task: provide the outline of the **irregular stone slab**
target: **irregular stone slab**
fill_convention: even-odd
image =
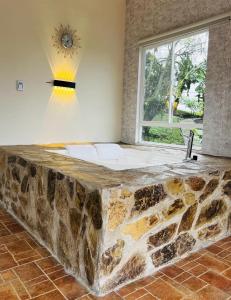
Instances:
[[[207,199],[207,197],[213,194],[213,193],[217,188],[219,184],[219,180],[217,178],[213,178],[213,179],[209,181],[205,188],[203,193],[200,197],[199,200],[201,204],[205,199]]]
[[[37,172],[36,166],[32,164],[30,167],[30,176],[33,178],[36,176]]]
[[[138,213],[138,214],[154,206],[164,199],[165,199],[167,195],[164,190],[164,188],[162,184],[157,184],[159,185],[155,185],[148,187],[146,187],[136,191],[134,195],[135,201],[135,203],[132,212],[133,215]]]
[[[177,224],[175,223],[173,224],[172,224],[167,227],[154,235],[150,236],[148,240],[148,250],[154,249],[152,248],[154,247],[158,247],[164,244],[169,242],[172,239],[176,232],[177,226]]]
[[[218,224],[211,225],[203,229],[198,232],[198,238],[201,240],[206,240],[212,238],[216,236],[221,233],[221,228],[219,224],[217,223]]]
[[[49,202],[52,209],[53,209],[54,205],[55,190],[56,186],[56,174],[53,170],[49,170],[48,172],[47,189],[47,198]]]
[[[146,265],[145,258],[139,254],[135,255],[129,259],[118,273],[117,273],[112,281],[108,283],[106,289],[110,288],[109,289],[111,290],[120,285],[128,281],[134,280],[135,279],[142,274],[145,270]]]
[[[8,164],[12,164],[16,163],[17,157],[15,156],[8,156]]]
[[[22,193],[26,193],[28,190],[28,185],[29,179],[28,175],[25,175],[22,181],[21,186],[21,191]]]
[[[176,247],[175,242],[164,247],[151,255],[152,260],[155,267],[158,267],[164,264],[165,264],[170,261],[174,258],[175,258],[176,254]]]
[[[130,198],[132,196],[132,192],[128,191],[130,190],[124,189],[121,191],[121,195],[120,198],[123,199]]]
[[[158,216],[154,215],[150,217],[145,217],[141,219],[134,223],[126,225],[123,229],[122,232],[124,234],[129,235],[135,240],[137,240],[156,225],[157,224],[159,220]]]
[[[231,181],[230,181],[223,187],[224,193],[224,194],[230,197],[231,199]]]
[[[183,196],[184,202],[188,205],[192,205],[196,203],[196,197],[194,193],[185,193]]]
[[[228,219],[228,231],[231,232],[231,214],[230,212]]]
[[[185,233],[183,234],[182,234],[177,238],[175,243],[176,245],[177,255],[180,256],[188,252],[192,251],[193,248],[196,242],[196,241],[189,233]]]
[[[111,201],[108,211],[109,216],[108,219],[108,223],[107,227],[109,231],[114,231],[118,226],[122,224],[124,220],[127,213],[127,204],[117,200],[118,201],[114,200],[116,201]]]
[[[227,171],[224,173],[223,180],[231,180],[231,170]]]
[[[72,233],[73,238],[77,238],[80,230],[81,220],[81,214],[76,210],[78,209],[72,208],[69,211],[70,227],[70,229]]]
[[[2,153],[0,153],[0,170],[4,170],[6,167],[6,155]]]
[[[80,184],[77,181],[76,183],[76,196],[75,201],[77,205],[77,206],[80,210],[82,209],[86,200],[86,191],[84,187]]]
[[[193,177],[190,177],[185,181],[190,187],[193,191],[201,191],[204,187],[206,183],[204,179],[200,177],[195,176],[191,176]]]
[[[12,175],[13,179],[19,183],[21,183],[20,175],[20,171],[18,167],[14,167],[12,170]]]
[[[174,196],[177,196],[183,193],[184,191],[184,183],[182,179],[178,178],[174,178],[174,179],[167,182],[166,185],[168,192],[169,193]]]
[[[91,252],[91,255],[93,259],[98,258],[97,253],[98,255],[99,247],[99,231],[95,229],[94,224],[93,226],[92,222],[89,222],[88,225],[87,234],[89,247]]]
[[[182,213],[184,211],[185,207],[185,205],[182,199],[178,199],[176,200],[175,200],[173,204],[171,206],[170,205],[168,209],[163,211],[163,214],[166,220],[170,219],[176,215]]]
[[[68,258],[69,256],[68,254],[70,249],[71,252],[71,247],[69,243],[68,235],[67,234],[68,230],[65,224],[61,221],[59,221],[59,225],[57,239],[56,243],[57,245],[57,253],[61,262],[68,268],[71,266],[71,263]]]
[[[18,164],[19,165],[23,167],[26,167],[27,165],[27,161],[24,159],[20,157],[19,157],[17,162]]]
[[[195,216],[197,209],[197,203],[187,209],[187,210],[184,214],[181,221],[178,232],[179,233],[183,231],[189,231],[191,229]]]
[[[68,206],[67,191],[64,183],[63,182],[59,182],[56,184],[55,201],[55,206],[58,213],[60,217],[64,221],[65,218],[67,218],[68,212]]]
[[[102,254],[101,261],[101,271],[103,275],[109,275],[120,262],[122,258],[123,251],[125,243],[123,240],[117,240],[116,244],[112,247],[108,249]]]
[[[103,221],[102,220],[102,210],[101,201],[101,197],[98,191],[97,190],[93,192],[92,192],[87,195],[86,204],[86,208],[94,226],[97,230],[101,229]]]
[[[197,221],[196,226],[197,227],[204,225],[206,223],[211,221],[217,217],[224,214],[227,208],[227,207],[223,200],[213,200],[211,203],[201,209],[201,212],[199,216]]]
[[[92,259],[90,249],[87,241],[85,238],[84,247],[84,262],[85,270],[88,282],[90,286],[92,286],[94,282],[95,275],[95,271],[94,264]]]

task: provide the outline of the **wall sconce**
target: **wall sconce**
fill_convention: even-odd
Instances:
[[[76,85],[76,83],[75,82],[67,81],[59,80],[55,80],[52,82],[54,87],[58,87],[71,89],[75,89]]]

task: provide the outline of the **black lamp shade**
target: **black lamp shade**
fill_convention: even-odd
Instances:
[[[54,80],[53,83],[54,86],[57,87],[62,87],[66,88],[75,89],[76,85],[76,83],[74,82],[66,81],[58,80]]]

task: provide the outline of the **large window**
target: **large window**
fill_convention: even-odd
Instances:
[[[209,31],[201,31],[158,44],[142,48],[142,61],[140,87],[140,120],[139,124],[140,134],[140,141],[143,142],[184,145],[190,129],[194,130],[195,136],[195,144],[200,146],[203,135],[203,121],[204,109],[205,87],[207,64],[208,43]]]

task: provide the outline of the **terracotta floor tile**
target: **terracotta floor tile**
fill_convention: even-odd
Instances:
[[[17,262],[19,263],[17,264],[21,265],[33,262],[35,262],[42,257],[39,255],[36,256],[34,256],[26,258]]]
[[[161,299],[168,300],[176,300],[184,298],[182,297],[184,296],[175,289],[161,279],[157,279],[153,284],[149,285],[146,289],[153,295]]]
[[[137,284],[132,283],[130,284],[129,284],[121,288],[117,293],[122,297],[123,297],[133,292],[138,288],[140,288],[140,286],[135,285]]]
[[[174,280],[166,276],[165,276],[160,279],[164,280],[167,283],[172,287],[176,289],[177,290],[182,293],[183,296],[188,295],[193,293],[192,290],[191,290],[187,287],[182,284],[179,283],[175,281],[175,278]]]
[[[65,299],[61,293],[57,290],[50,292],[46,294],[33,298],[31,299],[36,300],[65,300]]]
[[[66,274],[64,270],[60,270],[50,273],[47,275],[50,279],[51,280],[55,281],[53,280],[55,280],[63,277],[67,275]]]
[[[85,288],[78,283],[74,278],[70,276],[65,276],[67,277],[63,277],[54,281],[55,284],[60,290],[69,300],[73,300],[84,295],[88,293]]]
[[[79,300],[91,300],[89,296],[87,295],[84,296],[80,298],[77,299]]]
[[[178,267],[173,265],[174,266],[170,266],[165,268],[161,270],[162,273],[170,277],[171,278],[173,278],[179,275],[185,271],[183,270],[182,269]]]
[[[162,276],[164,275],[160,273],[157,273],[159,274],[152,277],[153,276],[151,276],[141,279],[135,282],[135,288],[141,288],[146,286],[154,282],[156,279],[161,277]]]
[[[206,267],[207,267],[214,270],[214,271],[221,272],[229,268],[228,264],[226,264],[219,260],[209,255],[205,255],[201,257],[196,261],[198,262]]]
[[[229,295],[218,289],[210,285],[209,285],[200,290],[197,294],[200,296],[200,300],[227,300],[229,297]]]
[[[44,274],[43,273],[35,263],[28,263],[30,264],[23,265],[15,268],[15,271],[19,277],[23,282],[26,281],[28,281],[35,278],[40,276]]]
[[[197,291],[206,285],[206,283],[196,277],[192,277],[182,283],[184,286],[195,292]]]
[[[20,253],[25,252],[29,250],[31,250],[31,248],[26,241],[22,241],[18,242],[19,241],[15,241],[11,243],[8,243],[6,247],[7,247],[7,248],[13,255],[20,254]]]
[[[193,261],[192,261],[190,262],[189,262],[181,267],[184,271],[188,271],[194,267],[196,266],[194,265],[198,264]]]
[[[8,229],[4,228],[0,230],[0,237],[6,236],[11,234],[11,233]]]
[[[7,244],[12,242],[19,241],[19,239],[14,235],[8,235],[10,236],[6,236],[0,237],[0,245]]]
[[[15,279],[17,280],[13,280],[11,283],[14,288],[16,291],[21,300],[25,300],[30,298],[29,295],[26,290],[22,283],[21,283],[19,279]]]
[[[56,289],[54,285],[50,280],[47,280],[40,283],[34,285],[27,288],[29,293],[32,296],[30,297],[35,297],[40,295],[51,291]]]
[[[223,274],[223,275],[230,279],[231,279],[231,268],[230,268],[221,274]]]
[[[48,252],[48,250],[42,247],[37,247],[35,248],[38,253],[43,257],[48,257],[52,255]]]
[[[182,273],[178,276],[175,278],[173,279],[179,283],[181,283],[186,280],[190,278],[190,277],[193,275],[187,272],[184,272]]]
[[[148,293],[147,292],[145,289],[142,288],[137,290],[136,291],[124,297],[125,300],[135,300]]]
[[[26,259],[32,257],[37,256],[41,257],[36,250],[32,250],[31,248],[28,249],[31,249],[24,252],[19,253],[14,255],[15,260],[18,261]]]
[[[231,280],[212,271],[209,271],[200,276],[200,280],[201,279],[205,281],[213,286],[214,286],[222,290],[227,293],[231,293]]]
[[[3,300],[18,300],[17,294],[16,293],[10,284],[6,284],[8,285],[4,285],[0,286],[0,299]]]
[[[207,251],[208,251],[212,253],[217,254],[223,251],[223,249],[222,248],[215,245],[213,245],[209,246],[207,249],[206,247]]]
[[[63,266],[59,264],[55,265],[55,266],[45,270],[45,273],[48,274],[52,273],[57,271],[64,270]]]
[[[88,295],[90,299],[95,300],[122,300],[125,298],[120,298],[122,297],[117,294],[118,293],[113,292],[105,296],[101,297],[97,297],[92,295]]]
[[[230,256],[230,251],[224,250],[218,254],[216,255],[219,257],[224,258],[228,256],[229,254]]]
[[[7,253],[8,251],[5,245],[1,245],[0,248],[0,254]]]
[[[26,287],[30,287],[37,284],[47,280],[47,276],[46,275],[42,275],[38,277],[28,281],[24,283]]]
[[[223,259],[224,262],[229,264],[230,266],[231,264],[231,254],[227,256]]]
[[[12,281],[12,280],[17,278],[15,274],[12,270],[8,270],[0,273],[2,278],[5,282]]]
[[[148,294],[145,295],[138,299],[141,300],[158,300],[158,298],[157,298],[152,295],[148,293]]]
[[[10,232],[14,233],[18,233],[26,230],[22,227],[22,226],[17,223],[13,223],[15,224],[6,225],[7,229],[11,231]]]
[[[202,265],[198,265],[188,271],[190,272],[190,273],[197,277],[198,276],[199,276],[204,273],[208,270],[208,268]]]
[[[17,264],[14,260],[11,254],[7,253],[5,253],[0,255],[0,271],[3,271],[13,267],[17,266]]]
[[[52,257],[48,257],[37,261],[36,263],[44,272],[47,269],[49,269],[58,265],[58,262]]]

